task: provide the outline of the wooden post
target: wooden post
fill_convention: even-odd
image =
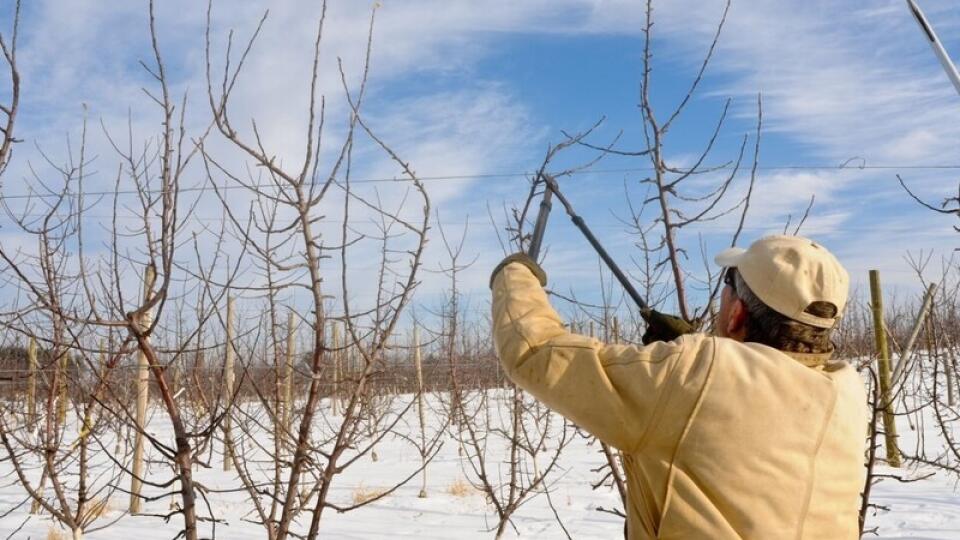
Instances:
[[[172,387],[172,391],[173,395],[177,395],[180,391],[183,386],[182,365],[182,361],[178,360],[173,366]]]
[[[619,320],[617,316],[613,316],[612,337],[612,343],[619,343],[620,339],[620,335]]]
[[[284,370],[284,378],[283,393],[284,407],[283,412],[284,432],[289,433],[291,429],[292,413],[294,405],[293,400],[293,374],[294,360],[296,352],[294,313],[292,310],[288,313],[287,328],[286,351]]]
[[[202,415],[208,412],[205,404],[205,400],[207,383],[207,368],[205,364],[205,352],[203,347],[204,339],[202,328],[197,334],[197,351],[194,357],[194,362],[192,378],[196,389],[192,406],[196,415]]]
[[[37,489],[37,493],[42,496],[45,489],[45,485],[47,481],[48,476],[48,472],[45,466]],[[31,504],[30,515],[40,515],[44,509],[41,505],[38,499],[34,499]]]
[[[88,438],[96,422],[94,418],[96,411],[97,398],[99,397],[99,392],[95,392],[93,398],[86,406],[84,411],[82,420],[78,428],[78,439],[74,444],[72,448],[81,447],[81,455],[84,453]],[[105,341],[101,336],[99,343],[99,357],[97,373],[97,377],[98,383],[94,383],[96,388],[99,384],[99,381],[103,381],[106,375],[106,364]]]
[[[80,439],[83,443],[95,425],[94,416],[96,410],[97,398],[100,394],[95,394],[93,399],[86,408],[83,421],[80,427]],[[101,337],[99,341],[98,384],[106,385],[105,379],[107,375],[106,369],[107,363],[106,340]]]
[[[58,430],[64,427],[66,420],[68,395],[67,374],[69,353],[65,348],[60,354],[56,364],[56,368],[58,372],[57,381],[58,381],[57,396],[56,425]]]
[[[235,378],[235,353],[233,341],[234,337],[234,296],[228,296],[227,301],[225,350],[225,368],[224,391],[227,402],[227,409],[224,419],[224,436],[223,471],[232,471],[232,458],[233,452],[231,403],[233,398]]]
[[[109,340],[102,337],[99,341],[99,360],[100,380],[106,387],[107,367],[109,360],[109,352],[112,347],[112,336]]]
[[[943,351],[941,351],[937,333],[937,321],[934,313],[931,313],[927,321],[926,329],[927,353],[931,358],[935,365],[943,360],[942,364],[945,381],[944,381],[947,388],[947,402],[948,406],[952,407],[956,405],[956,398],[954,372],[956,369],[956,364],[952,346],[949,342],[945,344]],[[933,384],[938,384],[938,381],[934,381]]]
[[[334,367],[333,372],[333,386],[331,394],[331,405],[333,414],[337,416],[341,407],[339,385],[341,375],[342,353],[340,349],[340,342],[339,327],[335,321],[332,325],[332,341],[333,355],[332,353]]]
[[[185,361],[185,355],[178,355],[178,357],[171,367],[173,371],[171,381],[171,391],[174,396],[178,395],[182,386],[182,382],[183,378],[182,373],[182,367]],[[177,317],[177,321],[175,335],[178,339],[185,334],[183,330],[182,317]]]
[[[893,369],[892,381],[895,386],[900,386],[901,382],[900,379],[904,370],[912,355],[913,348],[923,326],[932,304],[934,296],[936,292],[937,284],[931,283],[928,288],[925,297],[911,333],[906,344],[903,348],[899,359]]]
[[[37,346],[35,337],[31,335],[27,351],[29,368],[28,383],[28,422],[32,429],[38,420],[36,409],[36,373],[38,364],[37,361]],[[30,514],[35,515],[40,514],[42,508],[38,500],[35,499],[31,505]],[[47,472],[45,467],[37,490],[41,495],[44,490],[47,477]]]
[[[114,421],[108,421],[110,424],[115,426],[114,454],[118,456],[121,455],[121,451],[126,446],[128,439],[122,436],[123,427],[125,423],[122,418],[115,418]],[[107,352],[108,356],[106,361],[109,361],[109,355],[113,354],[114,350],[114,338],[113,329],[108,330]]]
[[[36,399],[36,376],[38,364],[37,359],[37,345],[35,336],[31,336],[29,342],[27,351],[28,369],[27,400],[28,419],[27,420],[29,426],[34,426],[37,420]]]
[[[948,406],[952,407],[956,405],[955,384],[953,374],[954,367],[952,359],[952,350],[948,343],[941,352],[937,332],[936,323],[931,316],[927,329],[928,353],[932,358],[934,362],[940,362],[942,357],[942,363],[944,376],[944,380],[947,390],[947,402]],[[935,380],[933,384],[937,384]]]
[[[144,475],[144,464],[143,460],[144,444],[144,432],[146,428],[146,411],[148,403],[149,365],[145,353],[141,350],[138,355],[137,386],[136,417],[136,428],[130,496],[129,513],[138,514],[141,510],[141,501],[142,479]],[[146,269],[143,284],[143,303],[146,304],[150,300],[155,279],[155,268],[150,264]],[[152,316],[148,311],[137,324],[142,328],[147,328],[152,322]]]
[[[947,348],[948,353],[947,364],[945,367],[945,373],[947,373],[946,381],[948,389],[948,406],[952,407],[956,407],[956,381],[954,374],[957,369],[957,363],[955,358],[953,355],[953,348]]]
[[[900,467],[900,456],[897,446],[897,436],[895,420],[893,412],[891,385],[891,371],[890,358],[883,317],[882,292],[880,282],[879,271],[870,269],[869,274],[871,293],[871,306],[873,315],[876,347],[878,355],[878,362],[879,380],[881,395],[881,403],[877,404],[882,410],[884,428],[887,463],[892,467]]]
[[[425,418],[423,396],[424,388],[422,370],[422,363],[419,332],[418,327],[414,325],[413,334],[414,360],[416,376],[417,390],[418,412],[420,428],[421,445],[420,449],[422,464],[422,486],[419,494],[419,498],[426,498],[427,494],[426,487],[427,483],[426,468],[426,451]]]

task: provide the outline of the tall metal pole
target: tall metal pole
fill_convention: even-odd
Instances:
[[[960,94],[960,74],[942,44],[925,15],[914,0],[907,0],[908,6],[921,29],[928,40],[930,45],[955,88]]]

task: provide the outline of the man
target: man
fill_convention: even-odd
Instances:
[[[848,298],[848,275],[827,249],[807,239],[783,235],[761,238],[747,249],[731,248],[715,258],[726,271],[715,335],[691,334],[642,346],[609,345],[567,331],[542,290],[547,278],[537,264],[522,254],[508,257],[492,274],[494,339],[505,372],[518,385],[605,442],[621,450],[628,487],[627,524],[630,538],[856,539],[868,416],[864,386],[856,371],[847,363],[830,359],[833,348],[829,338]]]

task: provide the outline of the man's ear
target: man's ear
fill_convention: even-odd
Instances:
[[[727,321],[726,335],[739,341],[744,341],[747,335],[747,330],[748,312],[745,304],[740,298],[735,298],[731,306],[730,315]]]

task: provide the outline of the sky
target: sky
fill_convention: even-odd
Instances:
[[[905,256],[934,253],[926,278],[935,280],[941,261],[960,245],[956,217],[934,214],[910,200],[896,180],[899,173],[917,194],[933,202],[956,195],[960,174],[960,101],[902,0],[842,1],[734,0],[711,62],[698,89],[664,142],[665,160],[677,166],[690,165],[705,146],[728,98],[730,113],[705,164],[720,165],[734,160],[746,136],[747,157],[720,209],[735,205],[747,190],[756,129],[758,96],[762,96],[763,123],[755,188],[740,245],[795,225],[814,195],[815,202],[801,232],[826,244],[849,270],[855,288],[861,289],[869,269],[880,269],[885,284],[911,295],[922,289]],[[603,119],[588,141],[625,150],[642,150],[644,141],[638,104],[642,66],[644,11],[640,2],[623,0],[329,1],[322,42],[319,87],[326,104],[322,167],[331,167],[350,118],[337,65],[341,62],[349,89],[357,91],[371,16],[375,10],[369,81],[362,112],[368,126],[423,178],[433,206],[433,222],[416,304],[423,312],[440,303],[450,281],[440,270],[450,265],[439,229],[451,242],[464,237],[460,290],[469,309],[486,312],[488,273],[511,248],[502,246],[504,209],[520,204],[548,146]],[[136,146],[159,132],[158,111],[144,91],[156,86],[139,62],[152,63],[146,1],[38,0],[23,3],[19,49],[23,99],[13,160],[2,181],[3,197],[26,193],[39,180],[58,181],[43,155],[60,164],[76,151],[85,115],[88,124],[87,155],[93,157],[84,186],[91,193],[111,189],[120,161],[105,134],[125,140],[129,131]],[[211,12],[213,70],[220,71],[231,29],[236,53],[269,7],[269,16],[240,76],[230,109],[235,124],[249,137],[252,119],[277,162],[298,169],[303,159],[310,68],[321,2],[215,1]],[[624,222],[645,197],[648,158],[609,156],[561,183],[562,189],[617,260],[636,277],[637,237]],[[650,94],[657,115],[664,119],[682,98],[698,70],[723,11],[723,1],[655,1]],[[164,0],[156,6],[159,44],[175,96],[186,96],[185,127],[196,138],[210,123],[204,55],[205,2]],[[555,291],[596,302],[608,280],[588,245],[555,206],[546,238],[545,268]],[[731,241],[738,217],[733,214],[681,230],[678,237],[688,256],[693,305],[699,304],[706,261]],[[352,173],[354,180],[400,179],[401,170],[368,139],[357,142]],[[953,58],[960,58],[960,11],[952,0],[927,0],[920,2]],[[370,303],[378,246],[368,240],[352,250],[350,297]],[[421,210],[399,182],[369,182],[359,187],[408,218]],[[108,197],[89,210],[90,249],[105,249],[112,202]],[[195,226],[202,236],[224,213],[207,193],[198,197]],[[0,218],[0,243],[30,252],[34,245],[4,216]],[[208,148],[235,171],[244,171],[245,161],[225,141],[210,137]],[[555,171],[589,161],[598,153],[578,146],[557,156]],[[688,196],[710,192],[729,170],[692,177]],[[333,196],[321,209],[335,237],[342,206]],[[357,208],[350,221],[360,235],[373,217]],[[246,209],[250,197],[239,190],[229,192],[231,208]],[[8,1],[0,8],[0,29],[9,33],[13,13]],[[187,175],[195,187],[206,183],[202,167],[194,165]],[[336,295],[339,270],[333,263],[325,268]]]

